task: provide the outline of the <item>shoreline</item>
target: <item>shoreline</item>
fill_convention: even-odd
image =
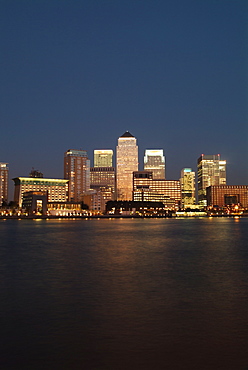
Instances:
[[[204,215],[186,216],[188,215],[180,216],[173,215],[159,216],[143,216],[137,215],[139,216],[131,215],[102,215],[80,216],[0,216],[0,220],[35,220],[39,219],[43,220],[64,219],[69,219],[73,220],[78,219],[146,219],[150,218],[165,219],[171,218],[178,219],[183,219],[188,218],[186,219],[205,218],[243,218],[248,217],[248,214],[241,214],[237,215],[233,214],[228,214],[230,215]]]

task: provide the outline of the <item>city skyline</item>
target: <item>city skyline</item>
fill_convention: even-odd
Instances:
[[[137,138],[127,131],[117,139],[116,156],[116,168],[112,166],[113,162],[113,150],[105,149],[94,149],[94,167],[91,167],[87,151],[80,149],[69,149],[64,154],[64,179],[44,178],[42,171],[32,168],[28,178],[24,176],[12,178],[15,184],[14,202],[20,207],[22,203],[33,204],[34,200],[29,192],[33,191],[43,193],[47,190],[50,201],[58,200],[60,202],[67,200],[71,202],[82,202],[94,210],[101,211],[105,208],[106,201],[110,200],[125,201],[155,201],[164,203],[165,208],[170,209],[182,206],[186,208],[197,204],[201,207],[206,207],[213,203],[213,196],[218,196],[218,201],[230,205],[232,200],[238,206],[240,198],[246,203],[247,194],[243,196],[240,189],[243,189],[244,195],[248,185],[234,184],[227,184],[226,169],[226,160],[221,158],[220,154],[203,154],[198,158],[197,181],[197,198],[195,194],[196,186],[195,172],[190,168],[182,168],[179,180],[165,179],[165,157],[162,149],[145,150],[144,163],[141,171],[139,166]],[[4,171],[0,174],[1,186],[1,197],[6,204],[7,194],[5,194],[5,201],[2,195],[6,187],[8,170],[7,163],[0,163]],[[221,194],[218,188],[226,184],[229,193],[225,194],[224,187]],[[60,184],[64,185],[63,195]],[[42,199],[35,199],[42,204]],[[36,193],[37,197],[45,195]]]
[[[109,154],[111,153],[111,163],[113,160],[113,167],[117,172],[117,159],[116,157],[118,145],[117,144],[116,150],[108,149],[93,149],[93,159],[89,160],[90,156],[87,150],[77,149],[71,149],[67,150],[64,154],[64,160],[65,162],[66,153],[69,153],[69,158],[71,153],[83,153],[83,157],[87,157],[87,167],[89,172],[91,167],[94,167],[94,153],[104,153],[103,160],[105,162],[105,152]],[[144,161],[147,153],[152,152],[163,152],[163,149],[144,149],[144,154],[140,157],[139,151],[140,153],[138,142],[138,138],[134,137],[137,143],[138,157],[138,169],[134,169],[140,171],[145,170],[145,165]],[[69,177],[65,173],[65,167],[63,171],[64,177],[62,173],[61,176],[46,176],[46,170],[38,168],[35,170],[33,166],[29,174],[19,174],[13,177],[26,177],[30,176],[34,172],[38,172],[45,173],[44,178],[52,178],[65,179]],[[12,193],[11,191],[13,187],[12,181],[9,181],[13,178],[9,176],[8,183],[10,190],[8,195],[9,201],[13,199]],[[227,168],[226,180],[228,185],[247,185],[245,184],[241,184],[236,181],[232,183],[229,181],[228,170]],[[186,167],[184,166],[178,173],[177,177],[173,178],[167,177],[168,180],[180,180],[182,170]],[[220,154],[211,154],[201,154],[201,157],[209,157],[207,156],[216,157],[220,157]],[[124,134],[117,139],[117,143],[120,138],[126,134],[129,134],[132,138],[133,136],[128,130]],[[199,161],[199,157],[195,161],[196,165],[195,165],[196,170],[194,172],[197,174],[197,164]],[[195,180],[196,182],[195,186],[197,192],[197,176],[196,176]],[[225,163],[225,168],[228,164],[224,158],[223,160]],[[10,173],[10,169],[8,165],[8,170]],[[89,181],[89,173],[88,175],[88,183]],[[85,188],[89,189],[89,185]],[[194,166],[190,167],[194,168]]]
[[[247,46],[248,42],[247,23],[248,1],[227,2],[223,0],[203,2],[185,2],[181,0],[175,2],[147,1],[141,2],[121,1],[115,4],[104,0],[100,2],[62,2],[57,0],[30,2],[8,1],[4,0],[1,5],[1,88],[0,93],[1,103],[0,118],[2,131],[0,138],[0,161],[9,165],[9,178],[28,174],[33,167],[42,171],[45,177],[63,177],[62,153],[70,147],[86,150],[93,165],[93,150],[100,148],[115,149],[117,135],[128,130],[138,139],[140,161],[146,149],[162,148],[167,159],[166,178],[177,179],[183,167],[197,169],[197,158],[202,154],[220,154],[227,162],[228,184],[248,184],[247,105]]]

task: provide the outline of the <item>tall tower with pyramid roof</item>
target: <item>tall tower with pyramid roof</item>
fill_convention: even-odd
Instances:
[[[133,182],[133,172],[138,170],[138,148],[136,139],[130,132],[126,131],[123,135],[118,138],[118,144],[116,148],[116,170],[117,192],[117,200],[132,200]]]

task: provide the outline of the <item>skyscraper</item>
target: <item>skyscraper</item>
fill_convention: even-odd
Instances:
[[[163,149],[158,149],[148,150],[149,149],[145,150],[144,163],[144,170],[147,171],[152,171],[153,175],[153,179],[165,179],[165,157],[163,154]]]
[[[220,154],[214,155],[206,155],[202,154],[198,160],[198,201],[199,205],[203,206],[207,206],[206,187],[214,185],[226,185],[226,160],[220,160]]]
[[[116,148],[116,159],[117,181],[117,200],[132,200],[133,182],[133,172],[138,170],[138,147],[136,143],[137,141],[136,139],[130,132],[126,131],[123,135],[118,138],[118,144]]]
[[[4,163],[0,162],[0,206],[4,204],[2,203],[7,203],[8,199],[8,168],[7,163]]]
[[[66,151],[64,155],[64,178],[69,180],[69,193],[68,197],[69,201],[77,202],[82,200],[82,196],[84,192],[90,190],[90,161],[88,158],[87,152],[84,150],[75,150],[69,149],[71,150]]]
[[[183,168],[181,172],[181,176],[180,181],[181,185],[182,203],[182,207],[186,207],[195,204],[195,172],[193,172],[191,168]]]
[[[113,163],[113,150],[103,149],[105,150],[94,150],[94,167],[91,167],[90,172],[90,188],[101,194],[103,207],[105,208],[105,203],[109,200],[114,200],[115,196],[115,187],[116,183],[115,178],[115,169],[116,168],[112,167]]]
[[[106,150],[94,150],[94,167],[112,167],[113,165],[113,150],[108,150],[104,149]]]

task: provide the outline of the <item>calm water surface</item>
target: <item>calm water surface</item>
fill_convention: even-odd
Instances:
[[[130,219],[72,220],[12,220],[0,221],[0,227],[1,337],[0,357],[1,369],[150,369],[219,369],[248,370],[248,219],[205,219]]]

